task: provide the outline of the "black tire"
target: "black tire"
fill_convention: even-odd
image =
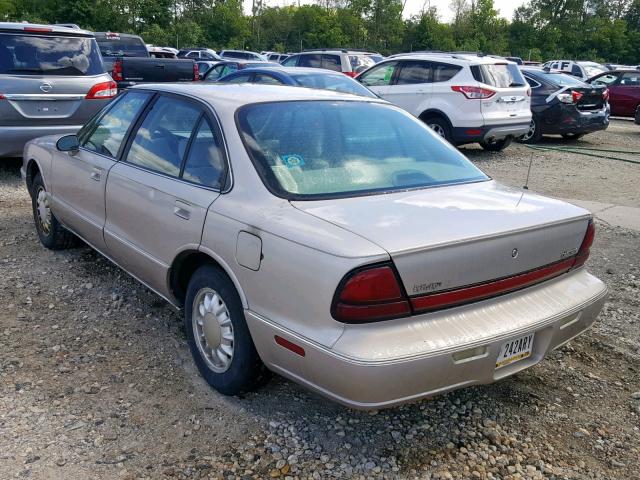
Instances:
[[[512,137],[502,139],[489,142],[484,141],[479,143],[484,150],[492,152],[500,152],[506,148],[512,143],[513,139]]]
[[[540,124],[539,120],[534,116],[532,119],[530,127],[530,131],[526,134],[518,139],[519,143],[530,144],[534,144],[539,143],[543,136],[541,131]]]
[[[53,250],[58,250],[71,248],[77,246],[79,242],[77,237],[62,226],[53,213],[47,208],[49,216],[45,215],[46,219],[41,215],[39,207],[39,200],[49,202],[39,197],[42,195],[46,196],[47,191],[40,173],[37,173],[33,180],[31,188],[32,196],[32,206],[35,225],[40,242],[47,248]]]
[[[447,120],[439,116],[428,116],[423,118],[423,122],[433,130],[439,135],[450,143],[452,143],[452,135],[450,126]]]
[[[270,378],[270,373],[263,364],[257,352],[245,320],[243,308],[239,295],[232,282],[222,270],[212,265],[204,265],[197,270],[190,279],[186,296],[184,312],[184,325],[191,353],[200,373],[210,386],[224,395],[237,395],[255,390],[264,384]],[[208,349],[204,334],[196,341],[194,310],[194,301],[213,290],[222,301],[227,310],[227,316],[230,320],[232,331],[231,335],[232,355],[227,356],[229,363],[225,371],[215,371],[209,364],[218,359],[212,354],[207,360],[201,349]],[[222,347],[223,327],[219,327],[218,340]],[[212,318],[216,316],[211,312]]]
[[[567,133],[561,135],[566,140],[570,141],[574,141],[579,139],[583,137],[586,134]]]
[[[636,124],[640,125],[640,106],[638,107],[637,108],[635,114],[635,122]]]

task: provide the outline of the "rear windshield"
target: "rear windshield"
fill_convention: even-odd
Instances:
[[[148,57],[149,55],[147,48],[140,38],[125,36],[110,36],[108,37],[97,37],[96,39],[100,48],[101,54],[106,57]]]
[[[453,147],[440,138],[421,122],[408,114],[392,106],[377,103],[338,101],[293,101],[247,105],[238,111],[238,126],[248,152],[257,170],[272,193],[283,198],[301,199],[335,198],[443,185],[488,180],[486,176]]]
[[[517,65],[504,63],[502,64],[484,64],[471,67],[474,78],[478,81],[485,84],[499,88],[518,87],[525,86],[526,82]]]
[[[0,38],[0,74],[41,75],[97,75],[104,72],[104,67],[94,38],[78,37],[46,36],[11,34],[1,33]]]
[[[348,93],[370,97],[376,97],[373,93],[361,84],[342,74],[334,75],[321,73],[323,74],[291,74],[293,78],[299,85],[310,88],[331,90],[339,92]]]
[[[376,64],[375,60],[369,56],[363,55],[350,55],[349,58],[351,66],[353,71],[357,70],[360,67],[364,67],[360,70],[367,68]]]

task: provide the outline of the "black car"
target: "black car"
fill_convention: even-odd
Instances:
[[[214,82],[221,78],[234,72],[248,68],[275,67],[281,67],[281,65],[277,63],[260,61],[234,60],[223,60],[210,67],[202,78],[205,81]]]
[[[531,129],[519,140],[525,143],[536,143],[546,134],[558,134],[568,139],[577,139],[588,133],[606,129],[609,124],[608,92],[606,87],[589,85],[574,77],[567,74],[534,67],[524,67],[520,69],[531,88],[531,103],[532,115]]]

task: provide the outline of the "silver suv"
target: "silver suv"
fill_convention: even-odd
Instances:
[[[21,156],[23,147],[28,140],[44,135],[62,133],[74,133],[117,94],[116,85],[104,70],[102,59],[93,34],[82,30],[58,26],[15,23],[0,23],[0,157]]]

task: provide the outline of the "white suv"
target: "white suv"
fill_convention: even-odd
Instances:
[[[478,142],[486,150],[499,151],[508,146],[514,138],[518,138],[528,131],[532,116],[530,108],[531,90],[515,63],[499,58],[470,54],[440,53],[415,53],[395,56],[379,63],[359,75],[357,79],[379,96],[401,107],[422,120],[452,144],[458,145]]]
[[[599,63],[588,61],[556,60],[551,60],[542,65],[542,69],[547,69],[554,72],[563,72],[574,76],[584,81],[594,76],[608,71],[608,69]]]

